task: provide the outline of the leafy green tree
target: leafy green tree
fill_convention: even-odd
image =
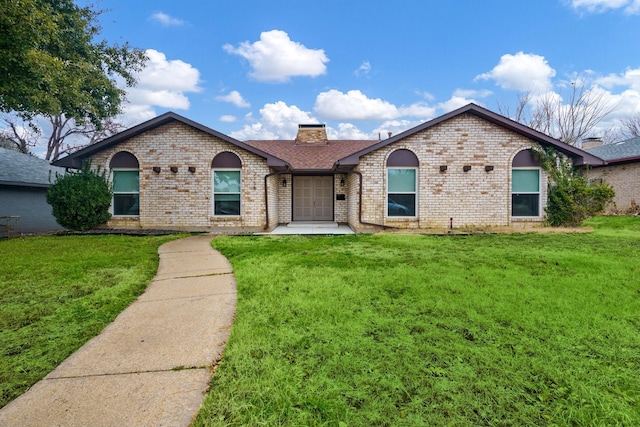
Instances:
[[[63,175],[59,175],[57,180],[49,189],[47,195],[47,202],[53,207],[53,215],[61,226],[74,230],[84,231],[105,223],[110,219],[109,209],[113,195],[111,187],[102,170],[92,170],[90,162],[84,162],[79,172],[74,172]]]
[[[109,44],[105,41],[95,41],[101,31],[96,18],[103,12],[86,7],[79,7],[71,0],[0,0],[0,112],[15,112],[25,119],[29,119],[37,115],[54,116],[61,114],[80,123],[88,121],[99,127],[102,119],[117,115],[124,97],[124,91],[117,86],[116,78],[121,78],[127,86],[135,85],[135,73],[144,67],[146,60],[144,52],[127,45]]]
[[[560,155],[554,149],[548,148],[544,150],[533,150],[534,155],[541,166],[549,175],[552,180],[549,184],[547,205],[545,209],[547,223],[552,226],[578,226],[586,219],[602,212],[615,196],[615,191],[608,184],[589,180],[587,174],[574,167],[569,159]]]

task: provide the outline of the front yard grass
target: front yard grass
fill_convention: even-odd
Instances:
[[[0,374],[0,407],[4,406],[48,373],[89,339],[96,335],[108,324],[144,290],[156,273],[158,264],[158,247],[176,236],[148,237],[86,235],[82,236],[46,236],[0,240]]]
[[[458,236],[368,235],[325,237],[219,237],[212,244],[231,260],[238,283],[238,303],[235,323],[225,352],[195,426],[277,425],[282,426],[392,426],[563,425],[579,426],[640,425],[640,217],[593,218],[588,224],[596,229],[591,234],[531,234]]]

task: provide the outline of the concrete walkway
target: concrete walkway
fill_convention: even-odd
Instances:
[[[102,333],[90,341],[24,394],[0,410],[0,426],[188,426],[200,408],[213,372],[212,368],[220,358],[233,322],[236,303],[236,286],[231,267],[227,260],[210,246],[211,235],[200,235],[169,242],[159,248],[160,264],[155,278],[143,295],[118,316]]]

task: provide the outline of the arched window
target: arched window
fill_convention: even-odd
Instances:
[[[214,216],[239,216],[241,213],[241,173],[242,163],[240,159],[236,154],[229,152],[222,152],[215,156],[212,162],[212,175],[213,201],[212,208]]]
[[[387,216],[392,217],[415,217],[417,210],[417,199],[418,171],[419,161],[413,152],[405,149],[399,149],[390,154],[387,160]]]
[[[531,150],[527,149],[519,152],[514,158],[512,162],[512,187],[511,191],[512,205],[512,217],[540,217],[541,211],[541,170]]]
[[[126,151],[122,151],[115,154],[111,160],[109,166],[112,175],[113,191],[113,216],[135,216],[139,215],[139,164],[137,158],[132,154]]]

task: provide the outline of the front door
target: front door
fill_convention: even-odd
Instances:
[[[333,221],[333,176],[293,176],[293,221]]]

